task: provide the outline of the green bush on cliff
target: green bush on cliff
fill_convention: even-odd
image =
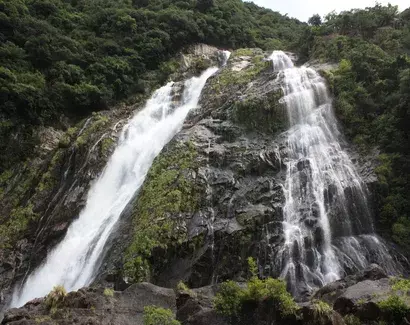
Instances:
[[[176,320],[171,310],[155,306],[145,306],[144,309],[143,319],[144,325],[180,325],[180,322]]]
[[[318,324],[327,324],[330,319],[331,319],[333,312],[333,310],[331,306],[327,303],[323,301],[319,300],[314,300],[312,304],[313,313],[315,319]]]
[[[410,308],[403,299],[405,299],[395,294],[393,294],[386,299],[378,303],[378,305],[382,312],[382,318],[388,321],[391,325],[397,324],[397,325],[401,324],[405,316],[407,316],[410,311]]]
[[[54,287],[52,291],[46,296],[45,300],[45,304],[50,311],[52,313],[56,312],[59,308],[63,307],[66,299],[67,293],[64,287],[60,285]]]
[[[278,313],[280,317],[286,317],[296,313],[298,306],[291,295],[286,289],[286,284],[283,280],[270,278],[260,279],[257,276],[257,267],[255,261],[251,258],[248,259],[249,272],[251,277],[244,287],[239,286],[236,282],[230,281],[221,284],[220,289],[215,298],[214,303],[215,309],[221,314],[227,317],[232,321],[234,321],[241,318],[242,309],[243,305],[250,302],[255,303],[268,302],[272,307],[274,311]]]
[[[214,303],[215,309],[221,314],[225,316],[233,318],[238,317],[240,312],[244,294],[244,289],[239,286],[236,282],[232,281],[228,281],[221,284],[219,291],[215,298]]]

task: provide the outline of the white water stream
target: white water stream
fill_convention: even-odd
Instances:
[[[381,264],[389,271],[394,270],[393,262],[381,240],[374,234],[373,223],[370,210],[367,204],[367,190],[348,155],[342,148],[339,141],[340,135],[324,79],[313,69],[305,67],[295,67],[289,57],[283,51],[274,51],[271,57],[274,69],[278,74],[278,79],[281,84],[284,95],[281,101],[287,109],[290,127],[286,133],[287,139],[287,154],[284,160],[287,167],[283,229],[285,241],[277,257],[279,261],[281,274],[290,284],[292,293],[297,296],[312,291],[312,289],[338,279],[347,273],[362,269],[373,262]]]
[[[155,92],[142,111],[136,114],[123,129],[118,145],[108,162],[102,174],[92,186],[88,194],[86,206],[81,212],[77,220],[71,224],[64,239],[51,251],[43,264],[31,274],[21,288],[16,288],[13,297],[11,307],[17,307],[21,306],[33,298],[45,296],[57,285],[63,285],[68,292],[89,285],[95,277],[95,269],[109,237],[123,210],[143,183],[155,157],[180,129],[189,111],[197,106],[203,88],[208,78],[216,72],[219,68],[209,68],[199,77],[191,78],[185,82],[181,103],[175,104],[172,97],[173,89],[173,82],[169,83]],[[222,52],[225,59],[229,58],[229,53]]]

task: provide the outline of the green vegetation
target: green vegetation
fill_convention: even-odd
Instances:
[[[196,167],[196,155],[195,146],[188,144],[177,144],[172,147],[168,147],[155,160],[147,176],[145,183],[134,204],[133,218],[134,224],[134,238],[125,255],[125,275],[133,282],[148,280],[151,272],[150,265],[151,252],[155,248],[166,249],[174,244],[181,244],[187,240],[186,231],[181,223],[181,218],[171,218],[172,215],[184,213],[192,213],[198,209],[200,189],[188,176]],[[159,262],[157,257],[156,262]]]
[[[60,308],[64,307],[65,302],[67,294],[66,289],[62,286],[59,285],[54,287],[52,291],[46,296],[45,300],[45,304],[52,314],[54,313]]]
[[[86,128],[82,134],[76,139],[75,145],[78,146],[82,146],[86,144],[88,139],[96,132],[102,129],[108,122],[108,117],[103,115],[99,113],[93,113],[92,121],[90,123]]]
[[[235,121],[244,126],[247,130],[252,131],[256,130],[262,132],[270,133],[274,134],[284,130],[288,124],[288,118],[283,106],[278,102],[282,95],[281,91],[276,91],[268,94],[262,97],[251,97],[234,103],[232,111],[233,117]]]
[[[105,288],[103,294],[105,295],[103,296],[110,297],[114,297],[114,293],[115,291],[111,288]]]
[[[343,319],[346,325],[362,325],[362,324],[361,320],[357,317],[351,314],[345,315]]]
[[[393,294],[386,299],[378,303],[379,306],[382,312],[382,317],[390,323],[388,324],[402,324],[403,318],[410,312],[410,308],[403,299],[405,299],[395,294]]]
[[[331,320],[332,314],[333,314],[333,310],[331,306],[327,303],[323,301],[319,300],[315,300],[314,302],[313,300],[312,307],[313,311],[315,320],[318,324],[328,324],[329,320]]]
[[[225,48],[255,47],[268,48],[280,44],[289,49],[295,47],[303,26],[300,22],[254,4],[237,0],[188,0],[172,1],[166,0],[138,1],[92,0],[88,1],[32,0],[0,0],[1,13],[0,20],[2,41],[0,47],[0,151],[8,153],[0,157],[0,172],[31,154],[37,139],[33,137],[32,128],[38,125],[58,125],[61,112],[75,121],[91,113],[144,94],[165,81],[178,67],[175,60],[168,61],[184,47],[201,42]],[[9,136],[18,133],[18,138]]]
[[[178,285],[177,283],[177,290],[179,291],[188,292],[190,290],[188,286],[182,281],[179,281]]]
[[[115,142],[111,137],[106,137],[102,139],[100,147],[101,149],[101,154],[105,156],[107,156],[110,152],[111,148],[114,146]]]
[[[410,280],[408,279],[398,278],[394,278],[391,280],[392,286],[392,290],[397,291],[401,291],[402,293],[407,294],[409,291],[410,293]]]
[[[247,53],[253,56],[251,64],[247,67],[239,71],[234,71],[230,69],[223,69],[222,73],[218,74],[214,82],[213,87],[217,92],[221,92],[228,86],[236,86],[245,85],[252,81],[258,74],[269,67],[270,67],[270,62],[264,59],[263,55],[255,55],[256,53],[251,49],[243,49],[233,52],[233,56],[238,55],[237,53]]]
[[[176,320],[171,310],[158,307],[154,306],[147,306],[145,307],[144,308],[144,315],[143,317],[144,325],[180,325],[180,322]]]
[[[340,63],[338,69],[326,75],[335,98],[334,102],[337,115],[342,124],[347,137],[356,144],[358,148],[365,152],[375,147],[380,148],[379,165],[375,171],[380,181],[375,200],[378,204],[377,226],[383,235],[392,239],[406,248],[410,248],[410,200],[408,194],[410,190],[410,149],[409,145],[410,105],[410,60],[408,56],[410,49],[410,8],[399,14],[396,6],[383,6],[378,4],[370,8],[346,11],[339,14],[331,13],[325,17],[324,22],[312,18],[311,25],[306,28],[299,44],[302,57],[326,62],[331,61]]]
[[[31,203],[24,207],[18,207],[12,210],[9,219],[4,223],[0,225],[0,248],[11,248],[16,238],[21,238],[22,233],[26,230],[28,225],[30,221],[35,219],[39,216],[33,212],[33,206]]]
[[[286,289],[286,283],[282,280],[270,278],[260,280],[257,276],[257,269],[256,262],[251,258],[248,259],[249,272],[251,276],[250,280],[246,283],[246,286],[242,287],[235,282],[229,281],[222,283],[219,291],[215,298],[214,303],[215,309],[221,314],[227,317],[233,323],[241,318],[244,304],[251,302],[256,303],[267,301],[278,314],[278,317],[286,317],[295,314],[298,308],[291,295]]]

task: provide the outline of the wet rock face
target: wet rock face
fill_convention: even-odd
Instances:
[[[274,142],[274,136],[286,127],[286,115],[279,101],[281,90],[275,79],[270,63],[267,59],[269,54],[256,49],[245,52],[234,52],[227,66],[210,79],[203,92],[199,107],[191,112],[182,130],[163,151],[154,163],[153,171],[157,161],[162,163],[171,156],[173,161],[160,167],[165,171],[181,170],[181,175],[170,183],[171,189],[183,192],[190,187],[194,192],[188,197],[195,197],[194,208],[185,207],[176,213],[168,208],[158,210],[171,220],[175,220],[173,236],[184,228],[186,238],[177,237],[183,243],[170,243],[164,238],[167,249],[155,249],[149,259],[151,271],[148,280],[162,286],[173,287],[182,279],[192,287],[198,287],[228,279],[242,279],[247,268],[246,261],[247,256],[256,256],[265,267],[261,272],[265,275],[278,275],[278,271],[271,262],[282,240],[281,225],[284,196],[281,184],[284,180],[284,166],[281,160],[280,150],[284,147],[280,142]],[[176,161],[180,147],[194,152],[194,160],[187,165],[185,160]],[[141,191],[142,195],[154,184],[159,184],[161,175],[153,177],[149,174]],[[114,254],[109,254],[104,271],[111,272],[120,261]],[[167,195],[167,190],[162,194],[159,188],[158,195]],[[156,223],[155,218],[160,216],[152,216],[152,223]],[[138,228],[138,216],[135,220]]]
[[[283,186],[285,179],[286,167],[284,163],[288,155],[286,136],[282,131],[287,129],[287,116],[279,100],[282,95],[282,91],[270,64],[267,59],[270,54],[257,49],[234,51],[226,67],[210,78],[203,91],[199,107],[191,111],[182,129],[163,151],[156,161],[166,160],[181,148],[194,151],[194,158],[187,168],[185,161],[174,159],[169,163],[161,166],[161,170],[181,170],[180,175],[171,182],[166,182],[171,186],[156,192],[160,197],[175,189],[182,192],[181,183],[192,190],[186,201],[195,196],[195,204],[189,204],[192,208],[176,211],[164,206],[159,215],[152,215],[152,225],[164,218],[175,221],[171,233],[159,241],[164,248],[154,249],[147,261],[151,273],[144,278],[161,286],[174,287],[181,279],[194,288],[229,279],[243,279],[247,267],[246,258],[251,255],[258,260],[260,274],[264,276],[279,276],[282,259],[287,256],[277,254],[284,241],[282,224],[284,199]],[[123,278],[124,257],[120,252],[127,251],[135,231],[124,225],[121,231],[121,240],[115,242],[102,267],[100,281],[107,274],[117,279]],[[305,238],[308,265],[314,268],[317,264],[314,247],[321,247],[325,235],[318,221],[319,207],[313,204],[301,208],[306,226],[312,229],[313,239]],[[296,167],[302,181],[300,186],[310,186],[303,182],[303,176],[312,172],[310,162],[301,160]],[[324,193],[327,207],[334,209],[335,198],[338,194],[336,188],[329,186]],[[141,192],[162,181],[157,177],[148,176]],[[301,253],[295,244],[292,253],[296,260]],[[355,268],[349,269],[349,261],[346,257],[345,269],[350,273],[357,272]],[[368,166],[358,169],[367,171],[369,180],[372,173]],[[141,204],[137,197],[134,205]],[[357,161],[357,165],[362,165],[364,161]],[[334,217],[337,221],[337,208]],[[174,238],[172,243],[167,236]]]

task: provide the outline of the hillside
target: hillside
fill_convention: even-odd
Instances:
[[[42,125],[65,129],[94,111],[106,109],[126,100],[130,103],[151,93],[153,89],[164,83],[175,68],[175,63],[169,60],[184,47],[200,42],[225,48],[253,47],[285,49],[293,49],[300,35],[302,24],[296,20],[285,17],[276,12],[237,0],[224,1],[220,0],[143,1],[79,0],[68,1],[60,0],[3,0],[0,4],[0,37],[2,41],[0,47],[0,99],[0,150],[4,153],[0,160],[0,172],[29,156],[38,141],[35,128]]]

